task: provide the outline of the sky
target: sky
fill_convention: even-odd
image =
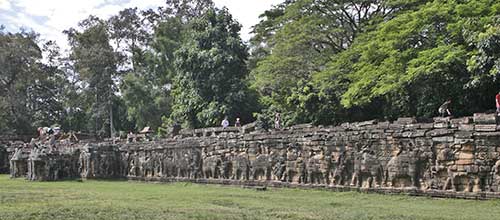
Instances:
[[[154,8],[164,5],[165,0],[0,0],[0,25],[4,25],[7,31],[16,32],[21,28],[32,29],[36,32],[40,33],[42,39],[49,40],[54,40],[63,48],[68,48],[66,36],[61,32],[72,27],[76,27],[78,22],[86,18],[91,14],[95,15],[101,18],[106,19],[123,9],[132,7],[136,7],[140,9]],[[258,16],[273,5],[280,4],[283,0],[213,0],[218,7],[226,6],[233,16],[243,27],[241,33],[243,40],[246,41],[251,37],[250,33],[251,27],[259,21]]]

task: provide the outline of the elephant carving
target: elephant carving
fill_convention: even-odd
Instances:
[[[255,180],[268,180],[270,179],[270,175],[272,168],[272,159],[270,155],[265,154],[261,154],[257,156],[255,160],[251,162],[251,168],[252,166],[251,173],[251,178]]]
[[[217,178],[221,176],[219,171],[221,170],[219,169],[222,163],[221,156],[219,155],[211,155],[213,156],[209,156],[203,159],[203,164],[202,169],[204,178],[208,178],[206,179],[213,178]]]
[[[249,170],[250,164],[248,156],[249,155],[245,152],[241,152],[241,153],[235,156],[233,162],[233,170],[231,179],[236,180],[248,180],[249,178]]]
[[[354,164],[353,175],[351,181],[351,186],[363,187],[363,183],[366,182],[366,187],[371,188],[375,186],[382,186],[383,168],[376,156],[372,152],[368,151],[363,152],[355,153],[354,160]]]

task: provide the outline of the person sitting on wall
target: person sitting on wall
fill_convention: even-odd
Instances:
[[[451,113],[449,109],[449,106],[451,103],[452,102],[451,99],[449,99],[441,105],[438,109],[438,111],[441,117],[445,117],[445,114],[447,114],[447,116],[451,116]]]
[[[229,122],[227,118],[227,115],[223,120],[221,124],[221,125],[224,129],[228,127],[229,126]]]

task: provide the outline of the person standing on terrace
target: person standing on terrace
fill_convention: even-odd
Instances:
[[[224,129],[228,127],[229,126],[229,122],[227,118],[227,115],[223,120],[221,124],[221,125]]]

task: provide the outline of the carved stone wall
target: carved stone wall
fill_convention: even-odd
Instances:
[[[87,144],[82,147],[79,156],[78,154],[79,173],[82,178],[87,179],[105,179],[120,178],[124,178],[126,174],[123,170],[121,160],[122,155],[117,145],[106,144],[104,143],[102,144]]]
[[[9,173],[9,159],[7,151],[7,146],[0,143],[0,174],[4,174]]]
[[[12,147],[10,153],[9,160],[10,170],[10,174],[11,178],[26,177],[28,174],[28,159],[31,152],[31,148],[17,147]]]
[[[401,118],[392,123],[372,121],[353,123],[346,123],[336,127],[316,127],[309,125],[300,125],[271,132],[253,131],[251,125],[241,129],[233,128],[212,128],[180,131],[178,135],[172,138],[148,142],[84,145],[75,146],[79,151],[79,155],[55,154],[40,159],[63,157],[69,166],[78,166],[78,176],[85,178],[128,178],[132,180],[161,181],[186,181],[228,184],[251,184],[280,186],[327,187],[333,189],[361,189],[384,192],[398,192],[409,191],[417,194],[437,196],[465,195],[461,197],[483,197],[487,198],[500,197],[500,129],[497,125],[495,115],[477,114],[473,117],[453,119],[445,118],[437,118],[429,122],[418,122],[413,118]],[[23,153],[15,153],[11,165],[18,170],[22,170]],[[37,170],[37,163],[29,162],[28,179],[37,180],[52,180],[56,178],[31,178],[33,170]],[[46,171],[49,163],[40,163]],[[35,176],[44,176],[44,172],[38,172]],[[60,170],[66,165],[58,165]],[[68,177],[75,176],[73,172]]]
[[[27,163],[28,164],[27,179],[34,181],[52,181],[65,179],[76,178],[80,177],[79,169],[79,162],[80,150],[72,152],[71,151],[65,152],[54,151],[50,151],[46,148],[35,148],[30,151]]]

